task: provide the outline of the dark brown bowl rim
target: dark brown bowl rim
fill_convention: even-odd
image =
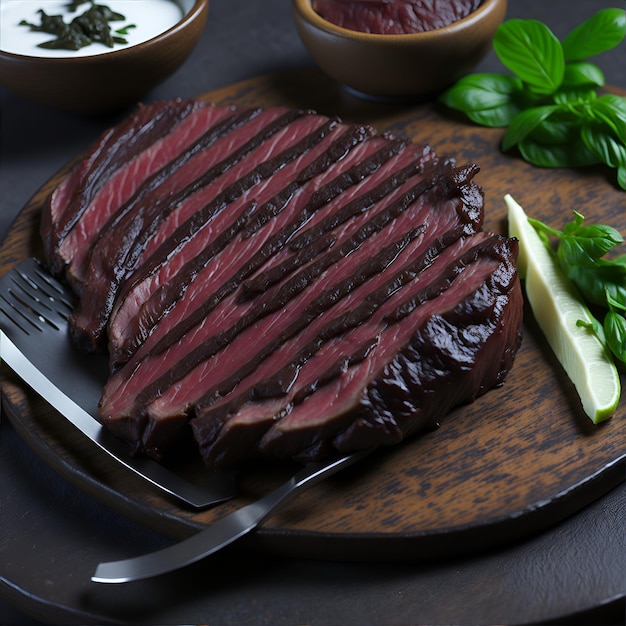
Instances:
[[[194,0],[192,7],[177,23],[161,33],[143,42],[121,49],[103,52],[98,54],[85,56],[42,57],[12,53],[0,50],[0,59],[12,60],[23,62],[33,62],[45,64],[70,64],[82,64],[98,62],[108,59],[118,60],[142,51],[158,42],[162,42],[184,30],[202,15],[209,4],[209,0]]]
[[[325,19],[313,9],[311,0],[293,0],[293,6],[303,19],[312,26],[337,36],[366,42],[407,43],[414,41],[425,41],[448,35],[453,35],[458,31],[462,32],[476,23],[479,23],[484,16],[504,0],[484,0],[478,8],[463,18],[443,27],[421,32],[400,34],[390,34],[368,33],[345,28],[337,25]]]

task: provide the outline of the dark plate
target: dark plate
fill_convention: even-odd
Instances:
[[[248,542],[252,547],[297,556],[351,560],[391,560],[448,556],[521,539],[568,517],[623,480],[626,455],[626,422],[623,401],[613,419],[595,427],[583,413],[574,390],[527,311],[523,345],[506,383],[468,406],[455,409],[437,430],[385,451],[302,494],[272,518]],[[261,77],[205,95],[214,102],[312,107],[322,113],[342,115],[347,121],[362,121],[433,144],[438,153],[455,155],[458,161],[474,160],[482,167],[478,178],[486,193],[486,228],[505,232],[504,194],[511,193],[533,216],[560,225],[577,209],[593,221],[607,221],[624,231],[623,194],[603,168],[580,171],[535,169],[498,149],[501,131],[474,127],[428,104],[417,106],[386,106],[357,100],[314,71]],[[18,381],[6,376],[3,387],[8,415],[18,433],[44,460],[71,481],[112,508],[153,529],[176,538],[187,536],[228,512],[256,498],[289,476],[294,466],[274,465],[241,475],[239,498],[202,513],[185,510],[113,465],[44,402],[34,396]],[[44,197],[65,174],[66,169],[41,188],[20,214],[0,252],[2,272],[24,256],[40,253],[37,231],[39,214]],[[180,468],[193,474],[201,469],[193,465]]]

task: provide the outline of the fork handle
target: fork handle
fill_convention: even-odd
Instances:
[[[312,485],[363,458],[370,451],[360,451],[329,462],[316,462],[308,464],[285,483],[259,500],[231,513],[204,530],[187,539],[160,550],[137,557],[119,561],[99,563],[91,580],[95,583],[123,583],[149,578],[176,570],[205,558],[232,543],[252,531],[289,497],[305,485]]]

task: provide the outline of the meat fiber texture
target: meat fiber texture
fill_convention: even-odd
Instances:
[[[227,108],[194,100],[150,104],[104,135],[47,200],[41,224],[46,258],[51,270],[67,279],[80,297],[69,324],[78,347],[109,352],[111,371],[100,400],[99,417],[104,425],[136,450],[160,459],[192,434],[208,467],[242,466],[262,457],[317,459],[357,450],[395,444],[413,434],[436,426],[454,407],[468,403],[505,380],[521,341],[522,297],[516,267],[517,241],[483,230],[483,192],[474,180],[479,167],[438,156],[431,147],[304,110]]]

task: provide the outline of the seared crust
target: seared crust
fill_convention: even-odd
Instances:
[[[76,342],[91,349],[109,348],[112,372],[100,402],[101,422],[140,451],[160,459],[190,426],[206,464],[213,466],[239,465],[261,455],[307,459],[394,443],[435,424],[460,403],[469,402],[504,380],[521,342],[521,294],[515,265],[516,241],[482,231],[484,193],[474,180],[479,168],[474,163],[458,168],[453,159],[441,158],[428,146],[373,132],[369,126],[349,125],[305,110],[214,109],[213,121],[186,146],[174,148],[168,162],[133,186],[134,192],[113,209],[100,233],[88,235],[82,255],[90,260],[79,290],[82,297],[71,322]],[[48,210],[43,231],[50,257],[56,234],[65,231],[63,209]],[[69,176],[65,185],[73,187],[98,158],[96,150]],[[88,232],[91,222],[77,212],[74,227]],[[122,141],[117,130],[103,137],[102,144]],[[100,171],[100,186],[116,186]],[[134,159],[130,153],[118,170]]]

